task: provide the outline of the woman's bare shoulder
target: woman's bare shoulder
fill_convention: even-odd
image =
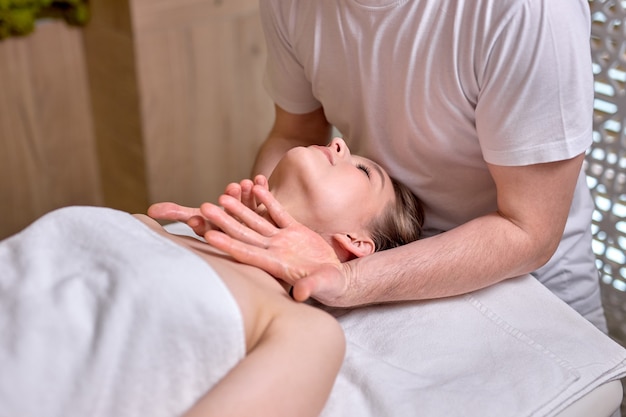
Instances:
[[[278,281],[261,269],[240,263],[206,243],[195,238],[169,233],[163,226],[153,219],[143,214],[132,215],[158,234],[191,251],[203,260],[216,272],[227,287],[237,303],[242,314],[246,335],[248,350],[255,346],[268,324],[277,316],[283,314],[284,309],[295,302],[289,298],[288,293]]]

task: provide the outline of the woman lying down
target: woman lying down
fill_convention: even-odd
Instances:
[[[322,410],[342,361],[345,347],[342,330],[332,317],[309,305],[294,302],[279,282],[262,270],[235,262],[198,239],[168,234],[153,218],[95,207],[69,207],[48,213],[19,234],[0,242],[0,415],[25,417],[72,416],[316,416]],[[328,147],[294,148],[285,155],[269,180],[270,191],[295,219],[318,232],[336,253],[338,262],[418,239],[423,217],[420,202],[370,160],[351,155],[342,139],[334,139]],[[164,205],[155,205],[151,211],[157,215]],[[201,210],[213,210],[216,206],[204,204]]]

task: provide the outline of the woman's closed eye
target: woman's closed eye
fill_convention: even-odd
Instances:
[[[368,178],[370,178],[371,172],[370,168],[362,164],[357,164],[357,168],[363,171]]]

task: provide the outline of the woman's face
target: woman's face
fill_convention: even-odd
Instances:
[[[388,175],[379,165],[368,159],[352,155],[342,138],[334,138],[328,146],[313,146],[292,148],[278,163],[269,180],[271,190],[277,199],[295,219],[321,234],[347,233],[363,231],[372,219],[380,214],[395,197],[392,184]]]

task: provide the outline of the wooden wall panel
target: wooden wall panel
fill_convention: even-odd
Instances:
[[[167,200],[189,205],[197,205],[204,201],[214,201],[228,183],[248,176],[257,150],[269,130],[273,114],[273,105],[261,86],[262,71],[265,61],[265,45],[256,8],[250,9],[250,2],[239,2],[240,8],[230,7],[227,12],[216,12],[215,2],[186,2],[206,6],[204,19],[199,21],[196,13],[188,14],[190,22],[186,24],[179,18],[179,27],[153,25],[141,24],[141,13],[135,13],[136,20],[137,57],[142,108],[144,141],[151,202]]]
[[[144,212],[151,202],[170,200],[189,205],[216,199],[228,183],[248,176],[258,147],[269,130],[273,114],[273,106],[260,84],[265,58],[265,47],[257,9],[257,0],[91,0],[92,19],[84,30],[72,28],[60,22],[43,23],[30,37],[0,41],[0,238],[16,231],[51,209],[70,204],[102,205],[133,212]]]
[[[210,21],[231,19],[235,16],[255,13],[258,9],[258,0],[132,0],[132,14],[134,18],[133,22],[135,29],[138,33],[147,30],[160,30],[174,29],[196,25],[205,25]]]
[[[0,42],[0,160],[0,238],[13,234],[43,214],[58,207],[75,204],[99,205],[101,201],[86,75],[81,34],[79,30],[71,28],[60,22],[45,22],[37,26],[35,34],[22,38],[11,38]]]
[[[140,95],[136,62],[136,49],[129,2],[125,0],[93,0],[90,4],[92,8],[92,18],[84,32],[85,55],[88,69],[96,139],[104,202],[106,206],[131,212],[144,212],[148,204],[148,189],[145,168],[145,153],[141,126]]]

